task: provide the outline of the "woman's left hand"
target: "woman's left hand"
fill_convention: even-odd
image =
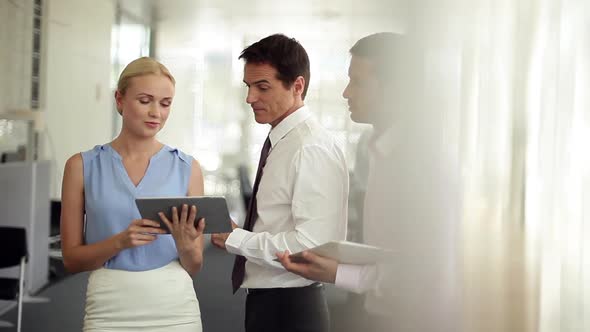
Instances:
[[[161,219],[169,229],[175,241],[177,249],[179,253],[196,249],[197,244],[197,240],[203,233],[205,222],[204,218],[201,218],[195,226],[195,221],[197,213],[197,208],[193,204],[190,208],[190,214],[188,206],[184,204],[179,215],[176,207],[173,207],[171,212],[172,216],[172,221],[169,220],[164,214],[160,212],[159,215]]]

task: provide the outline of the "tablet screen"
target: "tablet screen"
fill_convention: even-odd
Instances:
[[[197,216],[195,222],[205,217],[206,226],[205,224],[204,234],[219,233],[227,233],[232,231],[229,213],[225,198],[221,196],[197,196],[193,197],[156,197],[136,198],[136,204],[142,218],[153,220],[159,223],[163,229],[168,230],[167,226],[160,218],[158,213],[162,211],[171,222],[171,208],[176,206],[179,214],[183,204],[187,204],[189,207],[193,205],[197,206]]]

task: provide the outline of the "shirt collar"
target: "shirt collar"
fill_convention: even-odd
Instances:
[[[311,112],[309,111],[308,107],[304,105],[282,120],[278,125],[271,129],[269,136],[271,143],[271,147],[273,147],[294,128],[302,122],[306,120],[311,116]]]
[[[396,125],[392,125],[385,130],[379,134],[373,130],[373,135],[370,141],[371,149],[375,151],[379,155],[383,157],[387,156],[392,153],[394,149],[399,143],[400,131],[400,127]]]

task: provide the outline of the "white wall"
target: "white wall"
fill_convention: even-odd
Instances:
[[[47,1],[47,28],[44,32],[47,46],[44,58],[46,76],[44,82],[45,103],[43,107],[46,114],[47,134],[45,156],[54,160],[55,164],[52,196],[59,197],[61,190],[61,181],[65,160],[75,153],[89,149],[95,145],[107,142],[112,138],[112,98],[110,90],[111,64],[110,54],[111,44],[111,29],[115,19],[115,3],[111,1],[69,0]]]
[[[32,0],[12,1],[0,0],[0,113],[21,109],[30,109],[31,90],[32,46],[32,33],[33,17]],[[27,128],[26,123],[0,120],[0,152],[15,152],[20,145],[25,145],[27,141]]]
[[[33,23],[32,12],[32,0],[26,0],[9,2],[8,0],[0,0],[0,113],[8,110],[30,108],[31,74],[32,60],[31,56],[32,44],[32,27]]]

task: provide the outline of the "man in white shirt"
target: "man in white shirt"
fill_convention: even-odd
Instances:
[[[440,124],[432,122],[431,114],[420,108],[420,96],[413,95],[421,85],[418,68],[410,65],[419,56],[410,52],[403,37],[390,33],[378,33],[359,40],[350,50],[349,84],[342,94],[348,101],[352,121],[373,124],[374,133],[369,144],[369,172],[363,219],[364,243],[392,250],[394,256],[391,260],[377,265],[348,265],[308,252],[303,253],[307,263],[296,263],[290,260],[287,252],[277,254],[286,269],[312,280],[334,283],[339,287],[358,293],[366,293],[365,307],[368,315],[364,324],[371,331],[420,332],[455,332],[461,330],[458,274],[457,244],[459,240],[460,218],[457,163],[446,151]]]
[[[343,153],[333,138],[318,122],[304,103],[309,81],[309,60],[305,49],[295,40],[282,35],[271,35],[246,48],[239,57],[245,60],[244,82],[248,88],[247,102],[252,108],[257,123],[270,124],[271,129],[262,151],[259,166],[247,215],[243,228],[234,227],[232,233],[212,235],[213,244],[237,256],[232,277],[234,292],[239,286],[247,290],[245,331],[326,331],[330,328],[328,310],[322,285],[287,271],[275,260],[277,252],[289,251],[296,252],[311,248],[329,241],[345,239],[346,231],[348,185],[348,171]]]

